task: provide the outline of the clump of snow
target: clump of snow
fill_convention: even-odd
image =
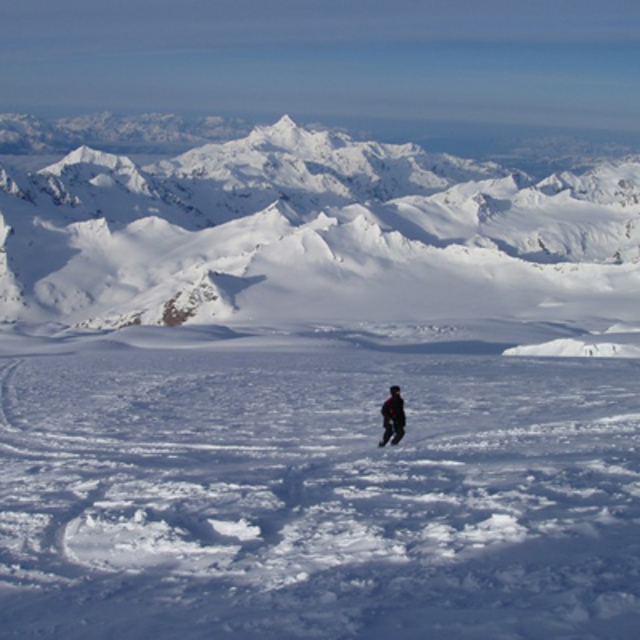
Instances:
[[[238,522],[233,522],[210,519],[208,521],[216,531],[225,536],[235,537],[242,541],[261,539],[260,538],[261,531],[259,526],[254,526],[248,523],[246,519],[242,518]]]
[[[204,546],[189,540],[188,531],[170,525],[164,521],[149,521],[144,510],[138,510],[129,518],[121,514],[87,515],[71,521],[66,527],[64,535],[64,549],[69,560],[102,571],[144,571],[154,567],[170,566],[176,574],[211,571],[229,566],[240,548],[227,545],[218,546],[212,545]]]

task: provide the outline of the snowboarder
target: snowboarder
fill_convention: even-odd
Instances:
[[[391,395],[384,403],[381,410],[383,417],[384,434],[379,443],[379,447],[384,447],[392,437],[391,444],[396,445],[401,441],[404,436],[405,432],[406,419],[404,409],[404,401],[401,395],[401,390],[399,386],[395,385],[390,387],[390,391]]]

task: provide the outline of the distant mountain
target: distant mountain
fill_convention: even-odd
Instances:
[[[462,181],[507,176],[509,172],[495,163],[479,163],[442,154],[429,154],[416,145],[396,145],[356,141],[344,133],[308,130],[297,125],[287,115],[272,126],[255,128],[247,137],[223,143],[206,145],[150,168],[150,172],[178,186],[181,194],[189,193],[197,209],[208,207],[218,212],[217,217],[220,221],[257,211],[277,200],[284,199],[301,214],[329,206],[338,206],[358,202],[380,202],[406,195],[426,195],[438,192]]]
[[[370,321],[428,323],[447,319],[508,318],[513,321],[599,324],[633,321],[637,316],[640,247],[640,162],[634,159],[604,163],[584,173],[561,172],[539,181],[492,163],[480,163],[443,154],[432,154],[416,146],[354,141],[347,134],[303,128],[286,116],[273,125],[257,127],[243,138],[203,145],[144,168],[125,156],[82,145],[36,174],[0,169],[0,320],[7,322],[55,322],[87,328],[115,328],[135,324],[215,323],[269,326]]]
[[[392,209],[396,215],[412,224],[411,237],[442,246],[463,241],[466,245],[493,246],[510,255],[535,262],[587,262],[610,263],[636,261],[640,258],[640,160],[622,160],[616,163],[608,162],[580,175],[567,172],[553,175],[537,183],[527,183],[513,176],[496,180],[461,183],[432,196],[424,198],[407,197],[386,203],[385,210]]]
[[[627,136],[616,141],[610,140],[589,140],[563,135],[540,135],[535,137],[511,137],[503,140],[491,148],[490,157],[498,162],[513,165],[541,179],[550,174],[567,170],[583,172],[592,168],[607,159],[621,159],[639,154],[640,140],[636,137],[631,139]]]
[[[0,114],[0,154],[22,154],[70,151],[81,145],[91,145],[107,150],[121,150],[129,153],[140,152],[175,152],[214,141],[226,140],[246,135],[250,130],[248,125],[242,121],[213,116],[196,118],[187,118],[171,114],[148,113],[136,116],[126,116],[105,112],[98,114],[51,120],[23,114]]]
[[[48,151],[58,151],[66,146],[60,142],[61,134],[57,132],[53,124],[45,120],[30,115],[20,114],[0,114],[0,154],[17,154],[38,153]]]

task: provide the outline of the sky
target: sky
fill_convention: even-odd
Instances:
[[[32,113],[36,115],[70,115],[108,110],[120,113],[150,111],[234,116],[271,122],[286,113],[302,121],[316,121],[353,128],[376,126],[387,135],[408,139],[430,128],[480,127],[489,132],[507,128],[572,129],[621,135],[640,132],[640,3],[636,0],[305,0],[7,0],[0,1],[0,111]]]

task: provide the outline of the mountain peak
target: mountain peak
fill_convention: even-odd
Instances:
[[[298,125],[295,122],[289,115],[285,114],[273,125],[273,129],[286,130],[297,129]]]
[[[42,173],[61,175],[67,167],[75,165],[87,164],[100,166],[115,171],[119,171],[123,170],[131,171],[135,170],[135,165],[128,157],[113,154],[96,150],[86,145],[83,145],[78,148],[67,155],[60,161],[41,170]]]
[[[248,138],[255,143],[262,144],[265,142],[278,146],[295,148],[300,144],[301,138],[310,134],[304,128],[297,125],[289,115],[283,115],[274,125],[260,126],[256,127]]]

